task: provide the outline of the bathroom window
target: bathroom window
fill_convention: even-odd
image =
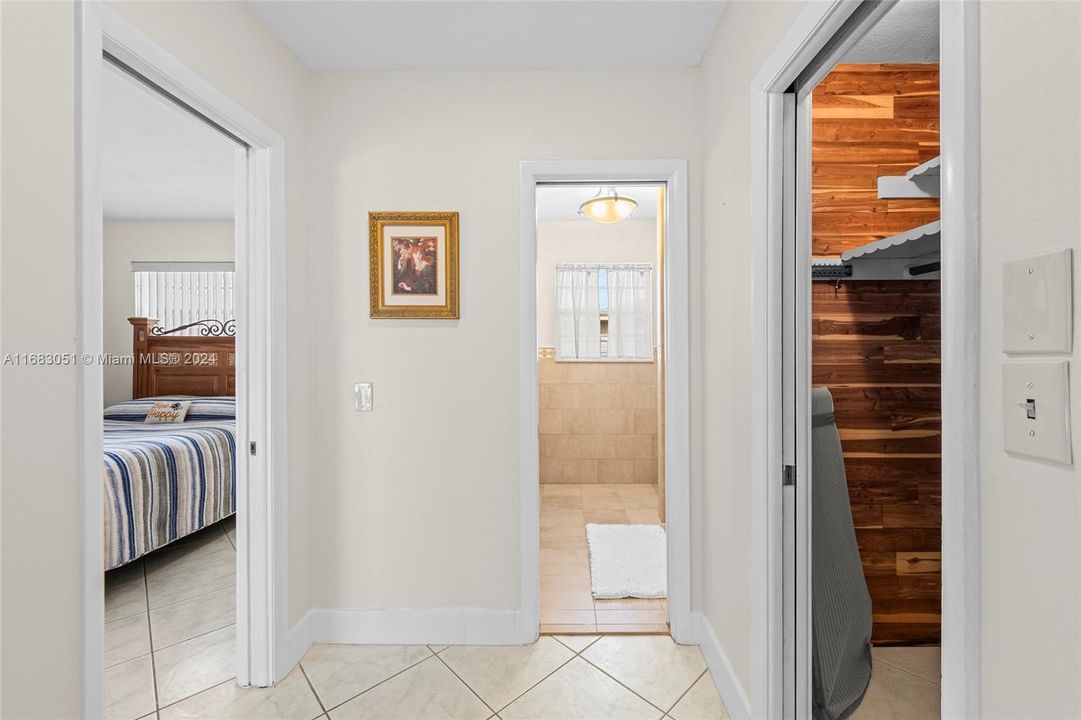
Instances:
[[[556,268],[556,359],[564,361],[653,361],[653,293],[652,266],[647,264],[560,264]]]

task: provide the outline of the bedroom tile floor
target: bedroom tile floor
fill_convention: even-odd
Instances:
[[[540,542],[541,598],[541,633],[668,633],[666,599],[642,599],[594,600],[585,532],[587,523],[659,524],[659,502],[656,485],[630,484],[541,484]]]
[[[105,573],[105,689],[107,718],[130,719],[156,716],[156,711],[235,677],[235,518],[229,518],[120,568]]]
[[[634,720],[722,720],[729,717],[697,647],[676,645],[668,636],[574,636],[545,636],[528,646],[395,646],[315,645],[282,683],[267,689],[237,688],[229,678],[148,715],[162,719],[205,718],[244,720],[345,720],[361,718],[384,720],[527,720]]]

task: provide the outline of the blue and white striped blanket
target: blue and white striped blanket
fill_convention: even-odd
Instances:
[[[234,398],[194,398],[185,422],[172,424],[144,424],[147,411],[154,401],[181,398],[170,396],[131,401],[107,408],[104,417],[104,467],[105,569],[112,569],[231,515],[236,511],[236,427]]]

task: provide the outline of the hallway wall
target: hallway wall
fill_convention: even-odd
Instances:
[[[697,515],[695,547],[703,550],[693,561],[703,612],[752,706],[757,708],[765,689],[756,685],[763,669],[754,665],[754,584],[760,577],[751,560],[757,527],[752,506],[752,430],[749,409],[752,405],[752,243],[751,82],[791,24],[805,7],[803,2],[729,2],[702,63],[703,232],[700,255],[691,259],[701,290],[692,309],[691,338],[696,340],[697,372],[692,372],[692,415],[700,421],[692,431],[693,499],[700,503]],[[741,271],[725,273],[723,282],[713,282],[719,267],[737,268]]]
[[[323,279],[313,290],[316,335],[322,339],[314,368],[316,405],[325,409],[317,421],[316,444],[320,485],[312,512],[324,530],[317,549],[322,577],[314,584],[318,606],[333,608],[517,608],[520,604],[518,442],[519,263],[518,164],[524,159],[690,158],[692,258],[697,254],[699,125],[698,70],[617,71],[518,70],[313,72],[309,92],[311,235],[315,276]],[[459,210],[461,319],[454,321],[370,320],[368,302],[367,212],[377,210]],[[350,385],[360,379],[375,382],[375,412],[352,413]]]
[[[1081,286],[1081,11],[1079,2],[980,3],[982,185],[981,258],[981,303],[980,444],[982,551],[982,718],[1081,718],[1081,472],[1081,380],[1081,318],[1077,300]],[[1067,247],[1073,249],[1074,299],[1074,339],[1070,367],[1074,466],[1070,468],[1008,456],[1003,450],[1002,349],[1002,263]]]

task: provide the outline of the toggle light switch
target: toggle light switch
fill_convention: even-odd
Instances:
[[[354,412],[365,412],[373,410],[373,383],[369,382],[359,382],[353,384],[354,402]]]
[[[1070,423],[1068,361],[1042,362],[1031,361],[1003,364],[1004,447],[1008,453],[1036,458],[1066,465],[1072,464],[1072,445]]]

